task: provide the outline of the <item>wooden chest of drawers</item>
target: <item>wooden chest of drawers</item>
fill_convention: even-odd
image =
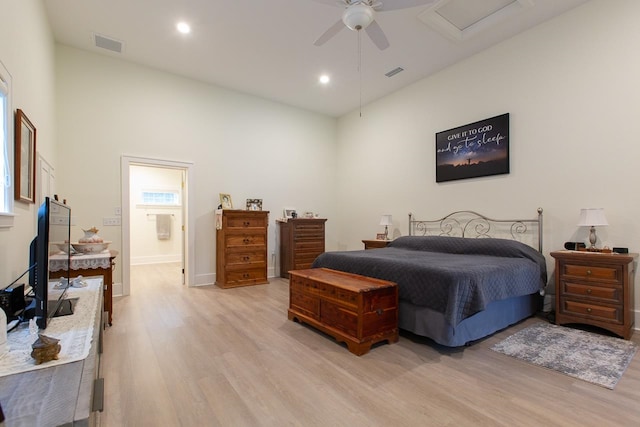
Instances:
[[[593,325],[610,331],[628,340],[632,335],[634,322],[634,262],[637,258],[638,254],[617,254],[570,251],[559,251],[550,253],[556,260],[555,280],[556,284],[556,324],[579,323]]]
[[[280,233],[280,276],[284,278],[289,278],[288,271],[293,270],[308,269],[318,255],[322,254],[325,250],[325,225],[326,219],[312,218],[314,219],[300,218],[290,219],[286,222],[278,222]]]
[[[323,268],[290,271],[290,301],[288,313],[289,320],[296,320],[311,325],[336,339],[347,344],[349,351],[357,355],[362,355],[369,351],[372,344],[383,341],[393,343],[398,341],[398,292],[396,283]]]
[[[268,211],[222,210],[221,228],[216,230],[216,285],[223,288],[262,284],[268,283],[267,274],[267,241]]]

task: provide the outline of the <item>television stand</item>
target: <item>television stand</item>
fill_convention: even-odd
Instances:
[[[43,425],[90,426],[99,424],[99,416],[94,412],[103,409],[103,381],[101,377],[102,325],[103,306],[102,295],[103,285],[102,278],[87,279],[88,284],[86,288],[69,288],[67,297],[71,298],[80,297],[74,313],[70,318],[54,318],[42,333],[57,337],[72,328],[80,328],[88,334],[82,339],[87,347],[87,354],[84,358],[66,363],[59,360],[53,360],[37,367],[28,355],[31,350],[31,340],[18,337],[29,337],[29,327],[25,322],[7,335],[11,353],[3,355],[3,361],[12,356],[11,352],[23,346],[27,357],[24,363],[25,370],[21,372],[3,371],[0,376],[0,396],[7,426],[30,425]],[[67,343],[74,337],[82,337],[80,333],[69,337]],[[95,301],[88,305],[82,301]],[[64,349],[59,356],[64,359]]]

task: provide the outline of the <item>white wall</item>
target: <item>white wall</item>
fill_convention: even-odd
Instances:
[[[168,191],[182,194],[182,170],[174,169],[132,165],[130,169],[130,260],[132,265],[182,261],[182,206],[163,207],[144,205],[141,200],[142,191]],[[157,214],[171,215],[170,238],[159,240],[157,234]]]
[[[12,84],[13,109],[21,108],[35,127],[37,132],[36,149],[56,168],[58,159],[55,147],[56,139],[55,126],[54,45],[44,8],[39,0],[0,0],[0,60],[12,76]],[[29,243],[36,233],[36,221],[37,205],[15,202],[15,219],[13,228],[0,228],[0,287],[4,287],[25,270],[28,266],[28,251]]]
[[[385,98],[364,107],[362,119],[355,112],[340,119],[337,126],[333,119],[105,57],[61,46],[54,50],[43,8],[38,0],[19,1],[0,0],[0,59],[14,76],[13,107],[24,109],[38,129],[38,148],[57,171],[57,191],[69,201],[79,222],[99,224],[120,202],[120,156],[124,154],[196,163],[196,273],[199,284],[213,282],[215,253],[213,215],[219,192],[231,193],[236,203],[248,198],[263,198],[264,208],[271,211],[269,249],[275,249],[275,223],[283,206],[294,206],[301,212],[309,210],[328,218],[327,249],[360,248],[362,238],[375,236],[381,213],[394,214],[394,234],[406,233],[406,215],[410,210],[422,217],[437,217],[453,210],[471,208],[492,216],[534,216],[537,206],[545,208],[545,252],[561,248],[564,241],[587,238],[587,231],[575,227],[580,207],[604,206],[610,225],[597,230],[603,245],[627,246],[633,251],[640,252],[640,227],[636,218],[640,202],[635,194],[640,172],[635,164],[639,153],[634,125],[640,115],[639,92],[640,59],[636,53],[640,32],[634,18],[640,15],[640,3],[633,0],[595,0]],[[507,175],[435,184],[434,133],[506,112],[511,113],[511,173]],[[6,282],[27,267],[26,248],[34,233],[35,207],[17,203],[16,228],[0,231],[0,279]],[[113,240],[116,251],[121,246],[119,227],[110,227],[104,239]]]
[[[338,137],[340,228],[340,247],[352,249],[361,247],[360,240],[382,230],[377,224],[382,213],[393,213],[395,234],[407,234],[407,213],[411,211],[421,218],[438,218],[454,210],[471,209],[493,217],[535,217],[537,207],[544,207],[544,250],[552,268],[549,251],[562,249],[565,240],[588,240],[588,230],[576,227],[581,207],[603,207],[610,225],[598,228],[599,246],[628,246],[632,252],[640,252],[640,199],[638,195],[640,147],[635,127],[640,116],[640,56],[636,53],[640,42],[640,28],[635,21],[640,14],[640,2],[633,0],[594,0],[582,6],[368,106],[364,109],[362,118],[353,113],[340,119]],[[435,183],[435,133],[508,112],[510,116],[510,142],[511,172],[507,175],[439,183]],[[636,308],[640,310],[640,292],[636,292]],[[636,274],[636,289],[640,280]]]
[[[327,217],[327,247],[336,247],[336,207],[335,198],[336,120],[331,118],[125,62],[117,59],[57,45],[56,55],[58,140],[59,154],[65,161],[66,168],[58,170],[57,185],[83,223],[101,223],[103,216],[113,216],[114,208],[120,205],[120,157],[124,155],[194,163],[195,181],[190,183],[195,195],[195,284],[213,283],[215,279],[215,236],[214,211],[219,203],[219,193],[230,193],[236,206],[243,206],[246,198],[263,198],[263,209],[271,211],[268,246],[270,254],[275,251],[275,218],[281,216],[283,206],[295,206],[300,211],[313,211]],[[102,238],[113,241],[112,249],[121,250],[120,227],[103,227]],[[115,282],[121,281],[121,272],[116,258]],[[270,274],[274,273],[274,257],[269,256]]]

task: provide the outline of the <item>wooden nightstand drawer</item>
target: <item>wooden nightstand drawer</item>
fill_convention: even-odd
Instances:
[[[618,283],[622,283],[622,269],[614,267],[606,267],[591,265],[586,265],[564,264],[561,275],[582,278],[590,280],[607,281]]]
[[[629,339],[633,333],[634,319],[634,274],[638,253],[625,254],[570,251],[553,251],[551,255],[556,261],[555,277],[556,291],[556,307],[555,320],[558,325],[576,323],[597,326]]]
[[[568,295],[579,296],[603,300],[613,303],[622,303],[622,287],[613,287],[595,286],[592,284],[587,284],[568,282],[563,281],[562,284],[563,285],[562,292]]]
[[[612,321],[610,322],[622,323],[622,315],[620,306],[602,306],[565,299],[563,306],[563,313],[581,316],[595,320]]]
[[[365,250],[371,249],[375,249],[387,247],[391,240],[368,240],[364,239],[366,240],[362,240],[364,247]]]

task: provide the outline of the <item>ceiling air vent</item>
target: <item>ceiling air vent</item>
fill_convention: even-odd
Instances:
[[[95,46],[104,49],[117,53],[122,53],[123,43],[117,40],[93,33],[93,37]]]
[[[398,67],[386,73],[385,76],[390,77],[391,77],[403,71],[404,71],[404,69],[400,67]]]

